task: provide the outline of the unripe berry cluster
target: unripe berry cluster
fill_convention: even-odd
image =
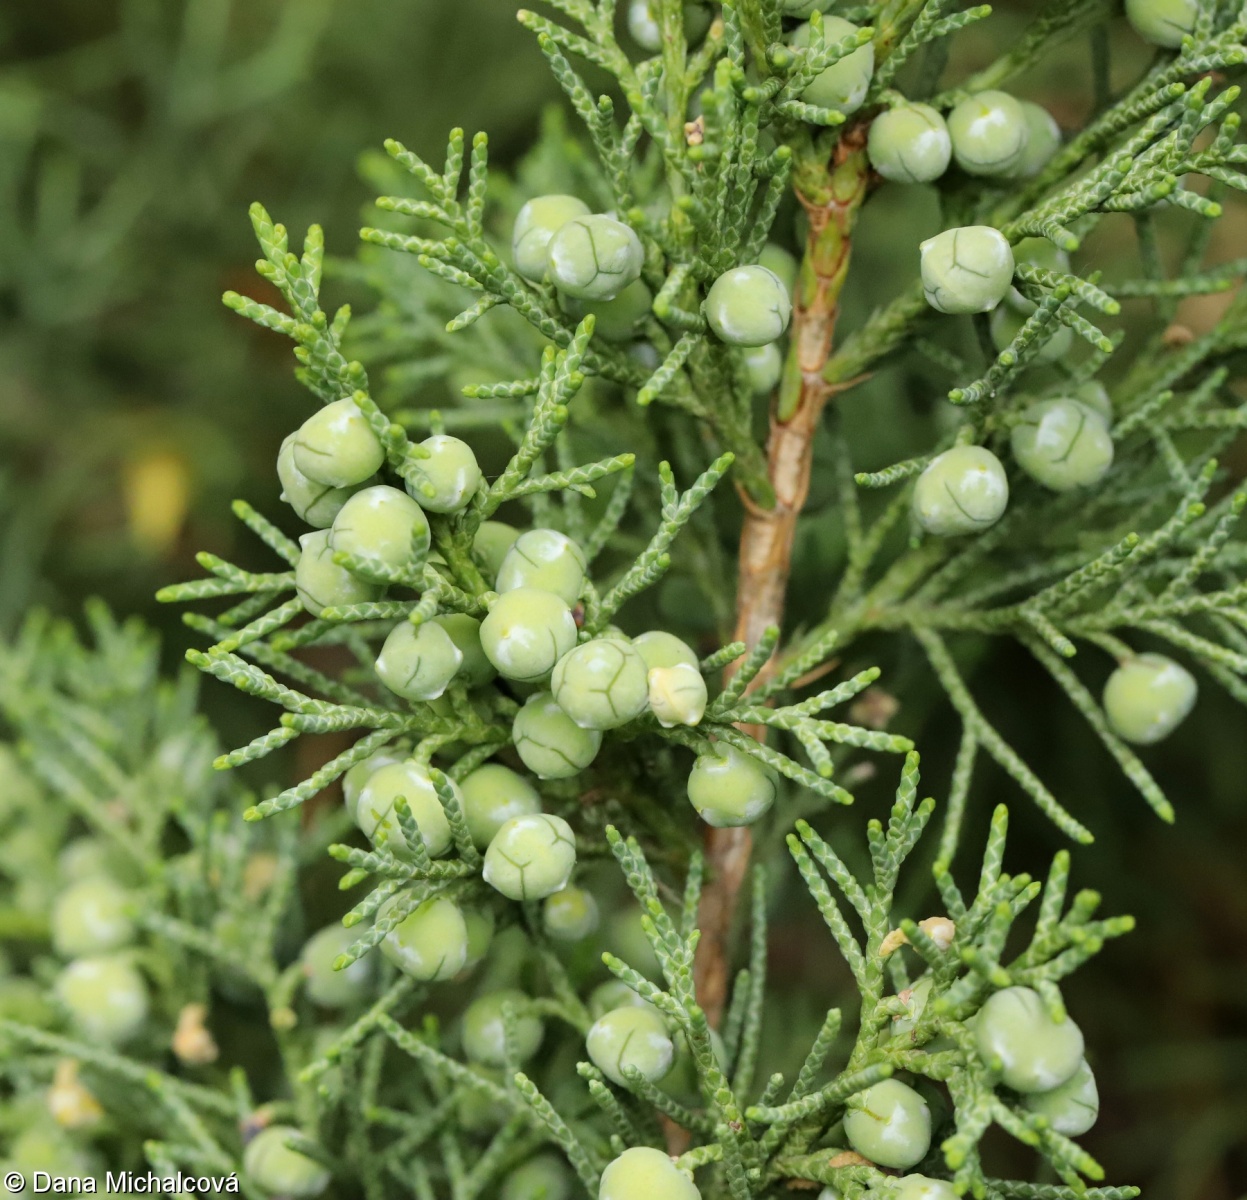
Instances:
[[[53,993],[76,1029],[90,1039],[109,1046],[121,1045],[141,1033],[150,1007],[148,984],[136,964],[136,897],[113,875],[105,853],[94,853],[83,861],[88,869],[57,896],[51,915],[52,945],[57,954],[69,960],[56,979]]]
[[[884,179],[904,183],[930,183],[940,178],[954,161],[963,172],[972,176],[1013,181],[1037,176],[1061,145],[1060,129],[1047,110],[1029,101],[1021,101],[1003,91],[989,90],[973,94],[957,103],[946,116],[928,104],[901,101],[877,116],[871,123],[867,147],[871,165]]]
[[[612,214],[595,214],[577,197],[555,194],[532,198],[520,209],[512,229],[512,256],[516,271],[531,283],[554,286],[560,308],[575,321],[593,314],[596,334],[608,342],[629,343],[641,336],[655,297],[642,277],[646,254],[636,233]],[[787,328],[791,314],[791,292],[795,267],[789,255],[773,247],[790,265],[763,262],[742,265],[718,275],[709,286],[701,309],[714,336],[729,345],[750,349],[744,364],[758,393],[769,391],[779,377],[779,351],[775,344]]]
[[[699,724],[709,697],[697,654],[680,639],[658,629],[631,638],[612,626],[592,637],[583,629],[590,560],[576,540],[553,528],[518,529],[493,520],[476,524],[470,556],[484,586],[476,616],[460,611],[424,613],[392,624],[373,663],[377,683],[407,703],[437,707],[492,684],[509,696],[512,753],[537,780],[569,780],[594,763],[606,733],[645,719],[667,728]],[[329,524],[302,537],[295,575],[299,598],[310,616],[331,621],[383,610],[403,589],[428,587],[429,572],[450,569],[434,544],[434,524],[463,512],[479,493],[483,476],[469,445],[440,432],[401,453],[371,402],[346,399],[325,406],[283,445],[278,465],[285,497],[300,516]],[[398,740],[353,766],[343,778],[343,798],[356,825],[376,848],[402,862],[435,861],[454,850],[458,825],[481,856],[480,879],[510,902],[544,901],[544,927],[554,940],[577,941],[596,930],[600,916],[594,896],[571,883],[577,864],[576,834],[564,816],[547,811],[535,781],[502,762],[486,762],[451,778]],[[424,982],[456,979],[481,959],[493,934],[494,910],[456,897],[399,891],[378,907],[381,952],[403,972]],[[575,298],[606,296],[607,284],[578,276],[577,239],[590,238],[588,257],[600,265],[618,240],[622,276],[640,268],[639,243],[626,225],[587,213],[575,198],[551,195],[525,205],[515,226],[515,261],[528,275],[553,279]],[[775,799],[776,778],[749,756],[724,745],[694,761],[687,792],[693,808],[710,824],[746,824],[761,816]],[[766,340],[749,329],[769,321],[766,338],[779,337],[788,317],[787,286],[767,267],[731,271],[714,283],[706,302],[708,320],[722,325],[725,339],[756,346]],[[309,995],[321,1006],[347,1007],[370,985],[370,961],[353,956],[349,931],[330,927],[307,943],[302,962]],[[771,291],[769,299],[749,295],[755,273]],[[641,1019],[630,1013],[601,1026],[595,1046],[616,1023]],[[401,478],[402,489],[381,480],[387,465]]]

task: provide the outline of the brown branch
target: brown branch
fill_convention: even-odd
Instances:
[[[825,403],[836,390],[823,377],[831,351],[841,289],[848,269],[853,224],[866,192],[869,173],[864,152],[866,125],[849,130],[838,144],[832,161],[798,176],[797,193],[809,219],[809,232],[794,305],[789,356],[783,383],[773,406],[767,448],[768,475],[775,492],[775,505],[763,509],[742,492],[745,515],[739,549],[736,639],[753,647],[768,627],[782,625],[796,524],[808,496],[815,435]],[[708,876],[699,911],[700,940],[696,965],[696,995],[711,1024],[718,1026],[726,1004],[730,971],[729,937],[740,891],[750,862],[752,839],[749,828],[707,828],[705,841]],[[761,741],[765,734],[763,727],[747,726],[743,730]]]

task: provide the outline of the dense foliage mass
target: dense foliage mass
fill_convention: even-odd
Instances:
[[[1006,809],[979,835],[964,820],[975,767],[987,757],[1074,843],[1095,835],[1010,745],[971,693],[950,642],[960,634],[1013,638],[1044,667],[1157,817],[1175,813],[1144,759],[1197,705],[1197,671],[1247,699],[1247,619],[1234,526],[1246,501],[1216,460],[1247,419],[1228,387],[1247,324],[1239,298],[1207,336],[1184,338],[1171,322],[1177,298],[1230,289],[1242,266],[1201,262],[1224,188],[1244,187],[1230,72],[1246,60],[1247,17],[1228,3],[1161,0],[1126,5],[1131,28],[1159,52],[1126,94],[1110,97],[1105,7],[1093,0],[1047,4],[1025,37],[991,65],[940,92],[948,38],[990,14],[938,0],[892,0],[826,13],[816,0],[554,2],[563,20],[521,12],[586,131],[591,154],[551,125],[514,185],[488,171],[487,138],[452,131],[443,170],[394,142],[364,256],[339,268],[382,297],[361,323],[321,305],[324,246],[318,227],[292,252],[287,231],[254,205],[260,273],[284,307],[229,291],[227,306],[295,342],[298,378],[321,404],[284,441],[275,468],[297,537],[242,500],[233,510],[274,559],[258,572],[202,553],[207,577],[163,590],[166,602],[229,600],[186,621],[211,643],[187,656],[201,670],[283,710],[276,726],[215,762],[236,769],[317,734],[343,738],[330,760],[234,817],[217,807],[185,684],[154,690],[151,647],[97,613],[97,653],[35,621],[5,659],[2,698],[28,764],[8,763],[17,787],[46,789],[62,822],[15,818],[50,863],[71,814],[92,830],[42,876],[51,948],[4,985],[11,1081],[32,1112],[8,1157],[21,1170],[73,1148],[96,1173],[79,1130],[123,1165],[238,1175],[249,1195],[385,1194],[683,1200],[823,1185],[825,1198],[1128,1197],[1076,1141],[1098,1117],[1097,1082],[1059,985],[1133,922],[1098,916],[1095,892],[1068,894],[1070,855],[1061,850],[1042,881],[1004,871]],[[789,1078],[765,1061],[768,882],[794,865],[854,983],[854,1005],[829,1008]],[[916,457],[865,472],[835,406],[867,373],[916,353],[947,378],[939,438]],[[859,213],[888,188],[933,184],[942,227],[913,247],[911,284],[846,336],[835,328]],[[910,740],[886,730],[894,703],[862,656],[903,637],[917,643],[962,724],[947,801],[919,800],[919,758]],[[1092,28],[1100,46],[1099,111],[1068,138],[1041,107],[1003,88],[1062,39]],[[826,443],[842,554],[812,625],[788,617],[787,580],[819,441]],[[212,1033],[262,1005],[277,1053],[264,1087]],[[1083,242],[1109,218],[1134,223],[1142,269],[1109,277],[1078,261]],[[880,772],[899,773],[894,804],[853,853],[852,787]],[[997,1177],[984,1140],[993,1129],[1038,1153],[1038,1183]],[[1128,297],[1153,301],[1160,328],[1128,357],[1111,323]],[[303,912],[326,910],[323,851],[345,867],[346,917],[309,936]],[[934,901],[914,901],[906,863],[938,811]],[[1167,209],[1190,211],[1188,245],[1177,272],[1165,273],[1154,224]],[[392,402],[457,371],[468,403],[442,414]],[[749,893],[745,963],[734,971],[733,921]],[[1099,699],[1081,659],[1098,653],[1112,664]],[[984,845],[973,889],[955,881],[969,845]],[[596,100],[573,56],[613,79]],[[779,228],[795,194],[799,258]],[[793,862],[764,852],[773,830]],[[15,888],[14,914],[39,910]],[[637,57],[615,35],[624,16]],[[317,799],[340,783],[343,807]]]

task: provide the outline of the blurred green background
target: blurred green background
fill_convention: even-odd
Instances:
[[[258,198],[298,235],[310,220],[325,224],[330,252],[349,256],[370,190],[358,177],[359,156],[390,135],[437,159],[449,126],[489,130],[494,162],[514,162],[556,91],[534,42],[515,24],[512,0],[4,0],[0,7],[0,637],[34,604],[72,613],[89,593],[162,626],[172,659],[186,640],[173,614],[151,600],[158,585],[195,574],[195,549],[246,557],[227,507],[236,495],[273,511],[277,445],[308,411],[282,340],[243,325],[218,303],[226,287],[261,296],[246,205]],[[1005,733],[1100,839],[1075,857],[1075,882],[1102,890],[1108,912],[1135,912],[1141,927],[1073,980],[1067,997],[1084,1028],[1105,1101],[1100,1123],[1084,1141],[1115,1181],[1140,1183],[1157,1200],[1232,1200],[1247,1193],[1247,753],[1243,713],[1208,688],[1195,718],[1152,760],[1181,813],[1176,830],[1161,828],[1022,652],[999,646],[980,662],[975,687]],[[845,400],[845,418],[869,468],[924,446],[932,425],[931,400],[948,382],[886,372]],[[897,229],[915,243],[935,214],[920,193],[892,189],[867,211],[846,306],[849,323],[908,279],[912,267],[896,253]],[[1073,127],[1088,111],[1090,62],[1086,44],[1072,44],[1015,86]],[[1012,870],[1040,870],[1060,841],[1003,778],[985,777],[976,794],[971,829],[983,829],[990,804],[1013,803]],[[844,983],[823,943],[816,954],[779,926],[774,971],[797,985],[790,1008],[822,1011]],[[890,684],[935,715],[918,731],[932,788],[946,778],[956,732],[917,662],[899,654]],[[1037,4],[1013,3],[957,42],[950,73],[980,65],[1007,44]],[[806,524],[798,559],[798,595],[819,595],[822,530],[816,510]],[[250,713],[210,686],[204,697],[231,745],[254,734]],[[1247,243],[1247,220],[1237,208],[1218,227],[1209,258],[1230,258]],[[1138,45],[1115,40],[1117,84],[1145,64]],[[1120,226],[1107,227],[1087,251],[1110,263],[1121,253]],[[1213,319],[1221,299],[1185,306],[1179,318],[1197,331]],[[862,808],[878,810],[885,790],[866,787]],[[778,1044],[790,1024],[777,1021],[769,1035]]]

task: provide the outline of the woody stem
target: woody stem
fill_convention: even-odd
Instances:
[[[768,476],[776,497],[773,505],[763,509],[742,491],[745,514],[739,549],[736,639],[753,647],[769,626],[782,626],[797,521],[808,497],[814,440],[824,406],[835,390],[825,379],[839,307],[839,298],[849,266],[852,228],[866,192],[868,176],[863,128],[849,131],[837,144],[831,161],[806,161],[796,172],[796,192],[810,223],[794,301],[790,348],[781,385],[773,404],[767,446]],[[749,828],[707,828],[705,842],[708,876],[699,911],[700,940],[696,965],[697,998],[713,1026],[719,1023],[726,1003],[730,972],[730,929],[750,859],[752,840]],[[749,725],[743,730],[761,741],[766,730]]]

